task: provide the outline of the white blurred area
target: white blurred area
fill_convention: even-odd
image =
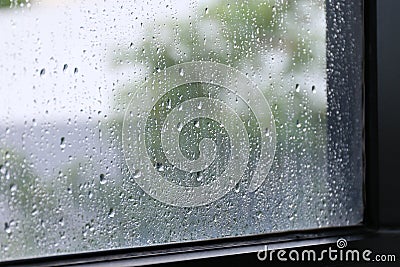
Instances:
[[[185,4],[181,1],[169,2],[170,8],[161,8],[153,13],[156,3],[150,5],[143,1],[49,1],[32,2],[30,7],[0,9],[0,23],[1,27],[0,40],[0,119],[3,123],[21,123],[33,120],[40,122],[75,120],[87,120],[89,116],[94,119],[111,111],[113,98],[121,82],[140,75],[141,71],[132,66],[118,67],[113,66],[112,59],[115,54],[113,49],[117,47],[129,47],[130,43],[137,44],[143,36],[143,24],[150,23],[159,17],[188,16],[195,10],[195,6]]]

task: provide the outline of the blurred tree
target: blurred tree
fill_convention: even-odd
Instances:
[[[21,4],[24,5],[29,2],[31,1],[19,0],[0,0],[0,8],[6,8],[19,7]]]

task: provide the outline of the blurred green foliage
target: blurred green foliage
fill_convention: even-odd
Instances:
[[[251,61],[254,66],[260,65],[260,52],[264,52],[266,48],[283,48],[291,57],[292,64],[287,65],[286,72],[300,67],[312,57],[309,45],[296,35],[288,34],[283,26],[281,21],[299,5],[294,1],[258,1],[254,0],[246,1],[236,1],[222,0],[208,6],[201,6],[197,16],[191,19],[181,20],[168,19],[156,22],[156,25],[146,25],[146,35],[143,42],[132,53],[132,48],[120,51],[119,55],[113,59],[116,64],[127,62],[140,62],[151,72],[181,63],[192,61],[213,61],[237,67],[242,60]]]
[[[27,3],[23,0],[0,0],[0,8],[8,8],[16,6],[18,6],[23,3]]]
[[[11,3],[9,0],[0,0],[0,8],[10,7]]]

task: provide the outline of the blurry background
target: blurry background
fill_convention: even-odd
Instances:
[[[327,143],[326,42],[325,1],[318,0],[220,1],[95,1],[0,1],[0,82],[0,259],[7,259],[155,244],[302,229],[355,224],[362,219],[361,199],[353,210],[345,213],[333,202],[330,187],[334,184],[327,171]],[[171,207],[152,199],[137,186],[128,171],[122,154],[121,131],[124,112],[134,90],[144,82],[152,73],[173,65],[194,60],[213,61],[235,67],[258,85],[270,104],[277,129],[277,147],[274,164],[264,184],[254,193],[247,193],[240,184],[223,198],[207,206],[188,208]]]

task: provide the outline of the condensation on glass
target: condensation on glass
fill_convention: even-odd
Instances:
[[[358,93],[350,94],[345,103],[358,112],[344,112],[341,102],[329,97],[330,49],[327,45],[327,32],[335,31],[330,42],[333,46],[346,22],[355,19],[346,13],[346,3],[340,1],[335,5],[334,28],[327,28],[326,4],[323,0],[263,1],[252,0],[240,1],[66,1],[0,1],[0,194],[0,260],[198,240],[357,224],[362,221],[361,120]],[[341,64],[359,64],[344,59]],[[199,197],[185,192],[205,193]],[[355,42],[349,49],[360,49]]]

